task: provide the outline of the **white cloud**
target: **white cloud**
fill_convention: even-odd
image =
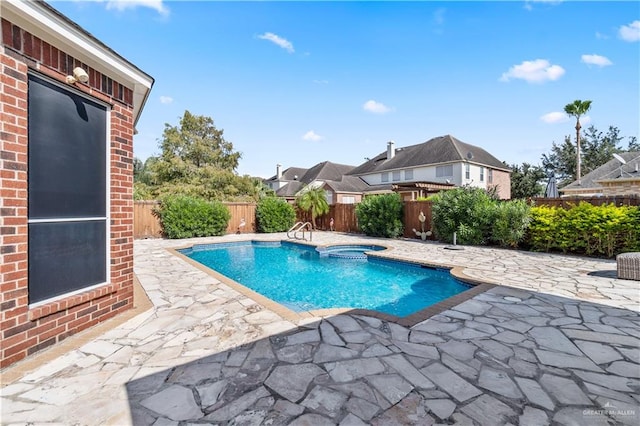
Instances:
[[[591,123],[591,117],[589,116],[582,116],[584,117],[580,117],[580,122],[582,127],[583,126],[587,125]]]
[[[170,104],[172,103],[174,99],[172,97],[168,96],[160,96],[160,102],[163,104]]]
[[[586,54],[581,56],[581,61],[586,64],[591,65],[595,65],[601,67],[609,66],[613,63],[606,57],[600,55],[594,54],[590,55]]]
[[[618,34],[621,39],[625,41],[631,42],[635,42],[640,40],[640,20],[636,20],[628,25],[622,25],[619,29]]]
[[[560,123],[565,122],[569,120],[569,118],[567,114],[563,112],[550,112],[540,117],[540,119],[546,123],[552,124],[555,123]]]
[[[508,72],[502,74],[499,80],[507,83],[511,79],[521,79],[531,83],[542,83],[546,81],[553,81],[558,80],[561,76],[565,74],[565,70],[559,65],[551,65],[548,60],[542,59],[538,59],[531,61],[525,61],[518,65],[515,65],[510,68]]]
[[[303,140],[310,141],[319,141],[323,139],[323,137],[319,135],[312,130],[306,132],[302,137]]]
[[[313,80],[313,83],[316,84],[325,85],[329,83],[329,81],[327,80]]]
[[[433,14],[433,19],[435,24],[438,25],[443,25],[445,21],[445,15],[446,9],[444,8],[438,8]]]
[[[609,39],[609,36],[605,34],[599,33],[601,32],[596,32],[595,36],[597,40],[598,39]]]
[[[265,40],[271,41],[273,43],[286,50],[290,53],[294,53],[294,48],[292,43],[284,38],[281,37],[271,32],[267,32],[263,34],[258,36],[258,38]]]
[[[525,9],[529,11],[533,10],[532,2],[533,3],[543,3],[555,6],[556,5],[560,4],[564,0],[526,0],[524,6]]]
[[[162,0],[107,0],[106,5],[107,10],[114,9],[120,11],[124,11],[128,9],[133,9],[139,7],[145,7],[150,8],[155,10],[163,16],[167,16],[169,13],[169,9],[164,5]]]
[[[374,100],[369,100],[363,104],[363,109],[366,111],[377,114],[384,114],[390,111],[391,111],[391,109],[382,103],[378,102]]]

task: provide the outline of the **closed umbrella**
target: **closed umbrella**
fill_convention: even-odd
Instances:
[[[548,198],[559,198],[559,194],[556,180],[555,175],[552,174],[549,178],[546,189],[545,193],[545,197]]]

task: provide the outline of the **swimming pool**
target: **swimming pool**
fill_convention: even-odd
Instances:
[[[445,269],[436,269],[414,264],[363,255],[365,251],[381,250],[380,246],[347,246],[320,248],[286,242],[249,242],[197,245],[179,252],[266,297],[296,312],[333,308],[345,308],[366,309],[401,317],[405,317],[466,290],[472,287],[456,279]]]

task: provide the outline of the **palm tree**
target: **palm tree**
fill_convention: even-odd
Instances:
[[[310,209],[312,220],[312,225],[315,230],[316,227],[315,220],[317,216],[325,214],[329,212],[329,205],[326,199],[326,191],[320,187],[311,187],[307,186],[301,190],[296,200],[297,204],[302,210],[308,212]]]
[[[573,103],[567,104],[564,108],[565,113],[576,118],[576,127],[575,125],[576,132],[577,154],[577,165],[576,172],[578,184],[582,183],[581,182],[581,172],[580,149],[580,132],[581,126],[580,121],[580,117],[587,113],[590,108],[592,101],[590,100],[583,101],[579,100],[575,100]]]

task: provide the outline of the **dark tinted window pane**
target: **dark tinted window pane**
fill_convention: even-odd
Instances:
[[[30,74],[28,87],[29,139],[29,218],[34,219],[74,217],[102,217],[106,215],[106,108],[100,105]]]
[[[29,303],[39,302],[62,294],[100,283],[106,282],[106,224],[104,220],[97,221],[46,223],[29,223]]]

